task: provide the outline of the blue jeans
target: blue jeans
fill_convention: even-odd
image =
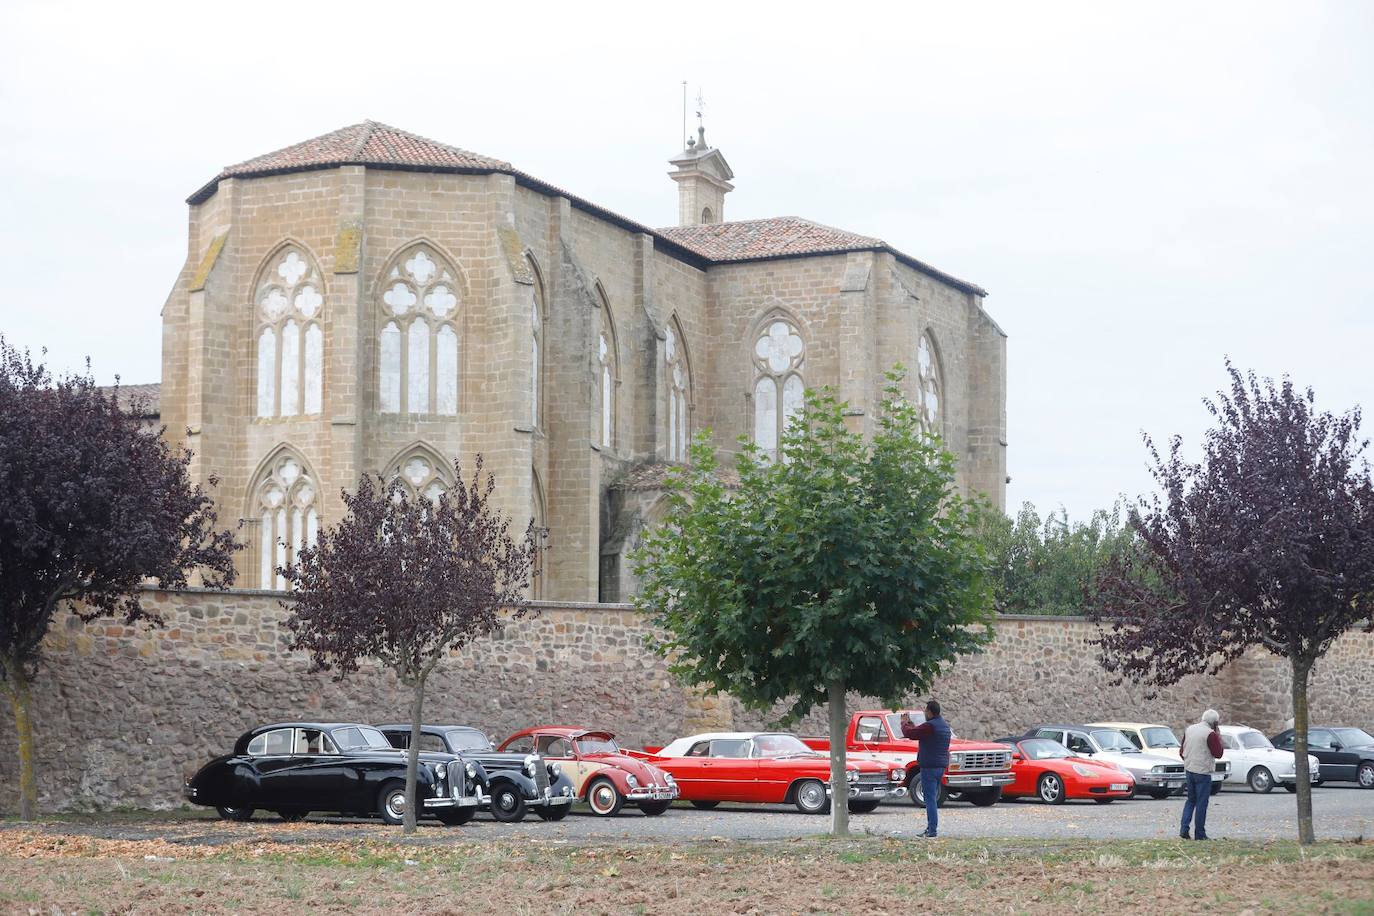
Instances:
[[[1193,823],[1192,835],[1194,839],[1206,839],[1206,815],[1211,792],[1212,778],[1211,774],[1199,774],[1188,772],[1186,776],[1187,782],[1186,786],[1187,794],[1181,820],[1180,835],[1189,833],[1190,819]]]
[[[920,782],[924,798],[927,820],[927,832],[933,835],[938,833],[938,802],[944,767],[922,767],[919,774]]]

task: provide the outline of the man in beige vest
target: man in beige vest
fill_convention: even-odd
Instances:
[[[1191,725],[1185,730],[1180,749],[1186,772],[1187,797],[1183,810],[1180,832],[1181,839],[1190,839],[1189,828],[1192,820],[1192,839],[1207,840],[1206,817],[1216,759],[1222,756],[1223,748],[1218,731],[1219,715],[1213,708],[1202,713],[1201,721]]]

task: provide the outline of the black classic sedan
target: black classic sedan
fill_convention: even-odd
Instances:
[[[422,725],[420,750],[463,755],[465,759],[479,762],[487,773],[490,811],[497,821],[514,823],[521,820],[529,809],[545,820],[558,821],[565,817],[577,797],[572,781],[556,762],[551,763],[536,754],[497,752],[493,743],[485,733],[473,727],[457,725]],[[379,727],[393,746],[401,750],[409,746],[410,726],[397,724]]]
[[[231,754],[214,759],[186,783],[184,794],[190,802],[215,808],[224,819],[246,821],[260,808],[276,812],[284,821],[297,821],[313,811],[358,816],[378,815],[389,824],[402,824],[405,811],[406,755],[399,753],[375,727],[356,723],[291,722],[260,726],[240,736]],[[486,775],[480,763],[454,754],[421,752],[417,772],[416,796],[424,814],[432,815],[446,825],[465,824],[485,800]]]
[[[1319,760],[1322,781],[1352,781],[1367,789],[1374,789],[1374,737],[1359,727],[1310,727],[1308,731],[1308,752]],[[1295,729],[1288,729],[1270,738],[1276,748],[1292,750],[1296,743]]]

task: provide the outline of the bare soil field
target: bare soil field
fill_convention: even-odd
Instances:
[[[1304,852],[1291,843],[1150,841],[919,840],[867,837],[838,841],[817,837],[778,841],[612,842],[594,845],[531,837],[474,840],[460,830],[422,829],[414,839],[377,824],[227,824],[204,819],[115,817],[0,826],[0,912],[25,914],[114,913],[252,913],[301,909],[316,914],[353,912],[474,913],[908,913],[913,912],[1064,913],[1374,913],[1374,842],[1330,842]]]

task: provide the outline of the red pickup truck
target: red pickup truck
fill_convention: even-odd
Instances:
[[[939,805],[949,799],[966,800],[977,806],[991,806],[1000,799],[1002,786],[1013,783],[1012,749],[1003,744],[970,741],[953,738],[950,747],[950,764],[944,777]],[[847,754],[867,756],[884,763],[895,764],[904,768],[907,774],[905,784],[915,805],[924,806],[924,800],[917,772],[917,752],[920,742],[903,737],[900,726],[901,711],[883,710],[867,710],[853,713],[847,732],[846,744]],[[829,752],[830,744],[826,738],[805,738],[805,743],[815,750]],[[912,719],[918,723],[924,719],[920,712],[911,712]]]

